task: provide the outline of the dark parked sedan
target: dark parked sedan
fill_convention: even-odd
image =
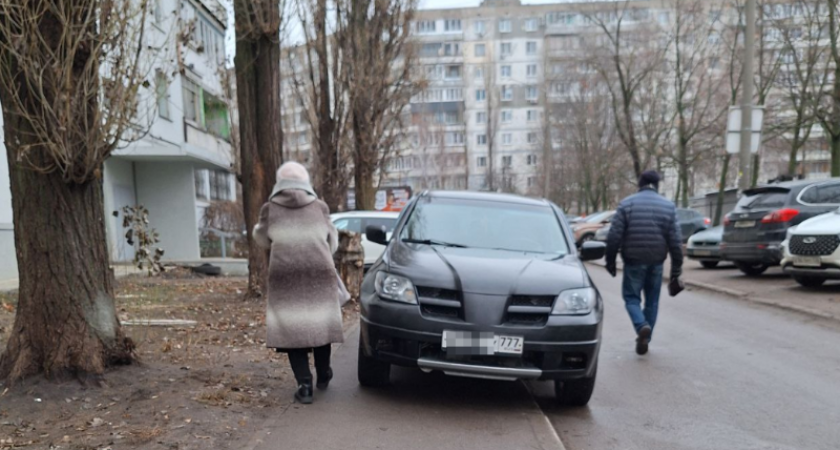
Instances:
[[[388,384],[391,364],[443,372],[449,375],[503,380],[526,379],[554,380],[558,402],[569,405],[584,405],[589,401],[595,384],[604,305],[582,262],[603,257],[604,244],[589,242],[579,252],[558,208],[546,201],[499,194],[434,192],[422,194],[408,206],[382,256],[366,276],[361,292],[361,333],[358,367],[359,382],[366,387]],[[367,231],[370,241],[386,243],[382,230],[370,227]]]

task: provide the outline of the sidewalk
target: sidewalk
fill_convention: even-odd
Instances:
[[[716,269],[705,269],[697,262],[686,259],[682,279],[689,288],[702,289],[760,304],[776,307],[826,319],[840,321],[840,284],[830,282],[820,288],[810,289],[801,287],[778,267],[771,268],[760,277],[747,277],[731,264],[722,264]],[[669,279],[670,271],[670,262],[666,261],[663,273],[665,280]],[[605,261],[601,260],[590,264],[598,267],[594,270],[604,270]],[[622,265],[620,260],[617,267],[621,270]]]

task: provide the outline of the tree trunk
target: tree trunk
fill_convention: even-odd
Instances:
[[[240,139],[242,186],[245,220],[248,236],[249,262],[249,282],[247,296],[251,299],[265,294],[268,265],[268,251],[259,247],[251,234],[258,221],[261,207],[267,201],[275,182],[274,172],[282,162],[282,144],[283,138],[281,126],[280,51],[278,36],[261,35],[257,38],[241,37],[237,40],[235,63],[237,82],[237,95],[240,123]],[[236,16],[249,13],[238,0],[236,6]],[[275,4],[276,12],[279,17],[279,5]]]
[[[15,242],[19,272],[19,297],[14,325],[0,364],[0,374],[11,382],[43,372],[49,379],[71,375],[80,378],[101,375],[108,365],[132,362],[133,343],[122,334],[114,303],[113,273],[110,269],[106,243],[103,196],[101,179],[81,185],[64,183],[59,172],[45,175],[17,167],[15,142],[25,143],[25,135],[10,132],[21,124],[6,122],[8,155],[14,217]]]
[[[334,260],[336,268],[352,299],[358,300],[360,295],[361,286],[364,276],[364,249],[361,244],[361,234],[340,230],[338,248],[334,256]]]
[[[797,130],[794,132],[796,133],[789,154],[789,159],[787,173],[790,176],[795,178],[796,176],[798,165],[798,152],[800,147],[801,147],[799,135],[799,131]]]
[[[732,154],[727,153],[724,157],[720,180],[714,217],[714,226],[717,226],[721,224],[723,204],[725,199],[725,195],[728,172]]]
[[[829,135],[829,140],[831,159],[831,177],[840,177],[840,136],[835,136]]]
[[[318,89],[317,117],[318,121],[318,166],[319,170],[318,179],[318,192],[330,209],[330,211],[338,211],[346,198],[342,188],[342,181],[343,177],[339,175],[338,141],[335,136],[337,124],[333,115],[330,77],[331,73],[329,63],[331,58],[328,51],[327,16],[327,0],[317,0],[314,20],[316,39],[315,43],[318,67],[318,85],[313,89]]]
[[[751,182],[750,187],[754,187],[757,185],[760,172],[760,168],[761,158],[759,154],[753,155],[753,160],[751,166],[752,171],[751,176]]]

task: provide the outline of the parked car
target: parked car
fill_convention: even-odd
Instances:
[[[697,211],[690,209],[677,209],[677,218],[680,226],[683,242],[687,242],[690,236],[698,232],[703,231],[710,225],[711,220],[705,217]],[[608,223],[595,232],[593,239],[600,242],[606,242],[609,234],[610,224]]]
[[[502,380],[528,379],[553,380],[558,402],[569,405],[585,405],[591,397],[596,378],[603,313],[603,302],[582,261],[603,258],[605,245],[588,241],[579,252],[558,207],[546,201],[501,194],[466,192],[427,192],[412,200],[390,239],[377,227],[367,228],[368,240],[387,246],[382,258],[368,271],[361,290],[361,335],[358,359],[358,379],[362,386],[382,386],[389,382],[391,364],[443,372],[449,375]]]
[[[696,233],[707,229],[711,224],[711,219],[705,216],[696,210],[683,208],[677,208],[677,218],[680,225],[681,233],[683,241],[687,242],[690,237]]]
[[[591,214],[584,219],[578,222],[572,226],[575,242],[578,247],[583,243],[594,239],[597,231],[607,225],[615,213],[615,211],[605,211]]]
[[[386,247],[368,240],[364,232],[369,226],[377,226],[382,228],[389,235],[393,231],[400,213],[392,212],[366,211],[357,211],[355,212],[349,212],[332,214],[331,219],[333,223],[338,230],[344,230],[362,234],[362,246],[364,250],[364,258],[365,270],[369,269],[381,255]]]
[[[829,279],[840,279],[840,209],[834,211],[811,218],[790,229],[782,246],[783,252],[782,266],[785,273],[791,274],[800,285],[807,287],[819,287]]]
[[[768,267],[779,265],[782,260],[781,243],[785,240],[787,229],[815,216],[834,210],[840,205],[840,179],[835,178],[828,180],[801,180],[760,186],[752,189],[746,190],[733,211],[726,216],[724,234],[721,249],[722,259],[734,262],[743,273],[752,276],[761,275]]]
[[[720,251],[720,245],[723,238],[724,226],[718,226],[698,232],[689,237],[686,250],[686,254],[689,259],[699,261],[704,268],[714,268],[721,262]]]

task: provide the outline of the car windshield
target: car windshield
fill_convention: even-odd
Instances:
[[[784,206],[790,193],[786,192],[770,191],[772,192],[759,192],[752,195],[747,195],[741,198],[738,203],[736,209],[741,210],[759,210],[779,208]]]
[[[594,213],[583,220],[583,222],[588,223],[598,223],[602,222],[610,217],[611,214],[610,210],[606,212]]]
[[[568,247],[558,220],[550,207],[497,202],[428,198],[418,202],[401,233],[400,238],[404,241],[428,243],[435,245],[472,248],[505,250],[510,251],[549,254],[560,256],[568,254]]]

